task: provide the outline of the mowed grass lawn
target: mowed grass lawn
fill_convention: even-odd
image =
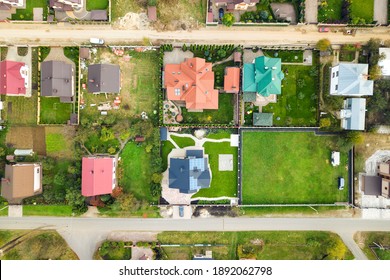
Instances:
[[[88,11],[95,10],[104,10],[108,8],[109,4],[109,0],[86,0],[86,7]],[[116,1],[111,1],[114,2]]]
[[[205,154],[209,154],[209,161],[212,174],[212,178],[210,188],[202,189],[193,196],[193,198],[200,197],[212,198],[225,196],[230,197],[237,197],[237,159],[238,147],[230,147],[230,142],[224,142],[218,143],[206,142],[204,145],[205,150]],[[219,154],[233,154],[233,171],[219,171]]]
[[[172,140],[181,148],[190,147],[188,146],[193,146],[195,145],[195,141],[192,138],[188,137],[183,137],[179,136],[171,135]]]
[[[33,93],[32,97],[27,97],[9,96],[5,96],[4,109],[2,113],[4,119],[5,117],[10,124],[25,125],[37,125],[37,95]]]
[[[145,148],[143,145],[138,146],[135,142],[128,142],[120,155],[121,159],[121,167],[123,170],[122,178],[120,178],[119,184],[125,190],[133,193],[137,199],[144,199],[150,201],[154,201],[151,195],[150,190],[150,185],[152,173],[150,167],[151,157],[150,153],[146,153]]]
[[[325,259],[329,260],[340,259],[353,259],[353,256],[337,234],[319,231],[303,231],[299,232],[289,231],[268,231],[258,232],[255,231],[251,232],[163,232],[158,234],[157,238],[161,244],[211,244],[226,245],[217,248],[225,248],[214,257],[217,259],[225,259],[234,260],[239,259],[242,254],[242,248],[246,248],[248,253],[250,252],[253,258],[260,260],[318,260]],[[184,251],[174,250],[171,247],[167,250],[163,247],[170,258],[177,259],[187,259],[189,254],[197,248],[189,247],[180,247]],[[256,241],[264,245],[256,245],[252,243]]]
[[[274,126],[315,126],[317,122],[316,118],[317,106],[317,76],[314,76],[315,66],[283,65],[282,69],[285,73],[285,77],[282,82],[282,93],[277,98],[277,103],[271,103],[264,107],[263,106],[262,112],[269,113],[274,113],[273,122]]]
[[[43,20],[47,20],[48,5],[48,1],[46,0],[29,0],[25,1],[26,5],[26,9],[16,9],[16,13],[12,15],[12,20],[33,20],[33,8],[42,8],[43,10]]]
[[[390,232],[359,232],[355,234],[354,238],[357,244],[359,244],[363,251],[369,259],[376,260],[377,258],[370,248],[369,246],[377,246],[373,243],[380,244],[386,247],[390,246]],[[380,260],[390,260],[390,249],[384,250],[378,248],[373,249]]]
[[[234,100],[234,94],[219,94],[219,106],[218,110],[203,110],[203,112],[188,112],[186,108],[182,108],[183,123],[194,124],[228,124],[233,121],[234,107],[235,98]]]
[[[162,165],[162,170],[164,171],[167,169],[168,165],[168,156],[171,151],[175,148],[173,144],[169,141],[162,141],[161,143],[161,147]]]
[[[346,153],[341,153],[341,164],[337,167],[333,167],[330,162],[332,148],[337,136],[316,136],[312,133],[288,132],[243,132],[243,139],[242,158],[243,162],[242,171],[242,182],[243,204],[272,204],[323,203],[348,202],[348,176],[347,165],[348,159]],[[338,190],[338,176],[343,176],[346,182],[344,190]]]
[[[341,10],[343,1],[339,0],[327,0],[328,6],[328,7],[326,10],[326,12],[324,11],[319,10],[318,16],[318,20],[321,22],[330,22],[341,19]]]
[[[70,115],[72,111],[73,104],[69,103],[61,103],[59,97],[40,97],[40,124],[66,124],[69,119],[70,119]]]
[[[350,18],[357,17],[365,19],[366,23],[370,23],[373,21],[374,9],[374,0],[353,0],[350,7],[351,12],[350,16],[352,17]]]

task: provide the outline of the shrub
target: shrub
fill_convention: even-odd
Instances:
[[[231,13],[227,13],[222,17],[222,21],[223,25],[228,26],[228,27],[232,26],[235,21],[235,18],[233,14]]]

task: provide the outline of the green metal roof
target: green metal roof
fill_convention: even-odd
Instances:
[[[253,125],[256,126],[272,126],[273,124],[273,114],[271,113],[253,113]]]
[[[256,92],[248,92],[243,94],[243,98],[244,102],[255,102],[256,100],[256,94],[257,96]]]
[[[281,69],[281,58],[270,58],[265,56],[261,56],[256,58],[254,63],[248,63],[244,64],[243,71],[243,77],[242,90],[244,93],[249,92],[256,92],[266,97],[272,94],[281,94],[281,82],[284,77],[284,74]]]

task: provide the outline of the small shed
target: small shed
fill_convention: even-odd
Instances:
[[[147,11],[149,20],[152,22],[155,22],[157,19],[157,11],[156,6],[148,6]]]
[[[81,47],[79,53],[80,58],[85,59],[90,59],[90,49],[85,47]]]
[[[256,126],[272,126],[273,124],[273,113],[253,113],[253,125]]]
[[[14,151],[14,155],[17,156],[32,156],[34,153],[32,149],[17,149]]]
[[[242,53],[237,51],[235,52],[234,52],[233,56],[234,62],[238,62],[241,63],[242,61]]]
[[[340,164],[340,152],[332,151],[331,156],[331,160],[332,166],[339,166]]]
[[[135,138],[135,142],[139,143],[140,142],[144,142],[145,140],[144,136],[137,135]]]

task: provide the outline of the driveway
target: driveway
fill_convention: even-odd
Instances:
[[[318,21],[317,17],[318,13],[318,0],[306,0],[305,5],[305,22],[308,23],[317,23]]]
[[[276,18],[289,21],[293,24],[296,24],[297,22],[297,17],[294,6],[290,3],[271,3],[271,7],[276,17]]]
[[[374,3],[374,21],[377,21],[378,24],[382,24],[384,25],[388,23],[388,15],[387,17],[388,11],[388,0],[375,0]]]
[[[185,60],[186,58],[190,58],[194,57],[194,54],[192,52],[188,51],[185,52],[180,49],[182,48],[174,48],[172,52],[165,52],[163,60],[163,64],[164,66],[167,64],[179,64]]]

